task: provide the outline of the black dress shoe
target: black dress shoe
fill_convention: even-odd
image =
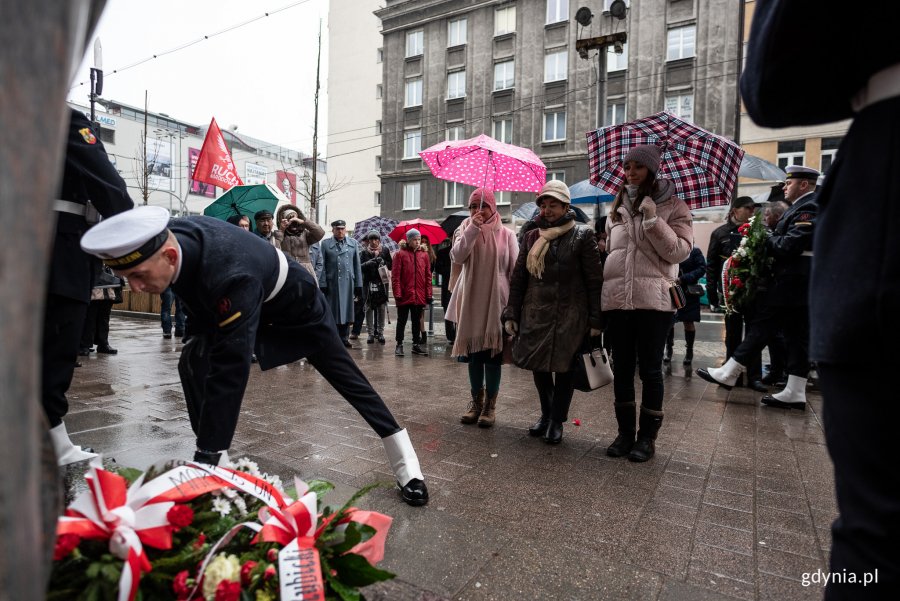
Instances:
[[[655,455],[655,444],[653,439],[639,437],[632,448],[632,449],[628,456],[629,461],[636,462],[646,462]]]
[[[97,353],[115,355],[118,351],[107,344],[103,345],[98,345],[97,349]]]
[[[428,356],[428,352],[426,351],[418,345],[413,345],[412,350],[413,355]]]
[[[386,341],[384,337],[379,335],[377,338],[378,342],[383,345],[387,342]]]
[[[369,335],[366,341],[367,344],[374,344],[375,340],[374,336],[370,335]]]
[[[544,435],[547,431],[550,419],[542,416],[535,424],[528,429],[528,434],[531,436],[536,437]]]
[[[180,338],[184,337],[184,330],[175,330],[175,334],[174,332],[175,337]]]
[[[81,362],[80,361],[76,361],[75,363],[75,367],[78,368],[79,368],[83,366]]]
[[[349,340],[345,339],[342,339],[342,344],[347,348],[352,348],[352,344]]]
[[[722,383],[717,380],[711,376],[708,372],[706,368],[699,368],[695,373],[703,379],[711,383],[719,385],[727,390],[731,390],[732,386]]]
[[[85,357],[89,356],[93,349],[88,347],[80,347],[78,351],[78,355],[81,356],[85,356]]]
[[[749,388],[755,391],[760,392],[768,392],[768,388],[762,381],[758,380],[752,380],[749,384]]]
[[[766,395],[761,399],[761,403],[767,406],[775,408],[794,409],[805,411],[806,409],[806,402],[796,403],[785,402],[777,399],[771,395]]]
[[[400,490],[403,501],[412,506],[422,506],[428,503],[429,497],[427,487],[424,481],[419,479],[411,479],[405,486],[401,486],[398,481],[398,487]]]
[[[170,333],[163,333],[163,338],[166,339],[170,339],[172,338],[172,334]]]
[[[548,444],[558,444],[562,442],[563,427],[563,423],[554,420],[550,420],[546,433],[542,439]]]
[[[635,436],[633,431],[630,435],[626,435],[619,433],[613,443],[607,448],[606,452],[607,456],[614,457],[622,457],[628,455],[631,451],[635,443]],[[633,413],[634,408],[631,408]]]

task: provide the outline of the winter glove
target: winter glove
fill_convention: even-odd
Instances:
[[[504,325],[504,329],[509,336],[516,336],[518,333],[518,325],[515,321],[511,320],[507,320]]]
[[[643,213],[645,219],[648,220],[653,219],[657,216],[656,213],[656,203],[648,196],[643,198],[643,200],[639,206],[639,210]]]
[[[355,287],[354,290],[354,296],[357,297],[361,297],[362,295],[362,288],[360,287]]]

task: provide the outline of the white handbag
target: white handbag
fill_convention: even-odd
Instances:
[[[589,392],[607,385],[613,382],[613,375],[608,356],[605,349],[601,347],[593,349],[589,352],[581,352],[576,354],[573,363],[575,389],[585,392]]]

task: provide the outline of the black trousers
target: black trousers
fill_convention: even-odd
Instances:
[[[418,344],[420,333],[420,322],[424,312],[424,306],[412,305],[397,306],[396,343],[402,343],[404,339],[406,323],[411,319],[412,339],[414,344]]]
[[[823,417],[827,446],[834,464],[836,494],[839,516],[832,526],[831,572],[854,573],[859,581],[865,574],[878,570],[878,583],[865,587],[849,584],[829,584],[825,596],[826,600],[900,599],[900,480],[897,476],[898,447],[895,439],[900,416],[900,404],[884,390],[885,378],[897,364],[884,361],[876,364],[840,365],[819,362],[817,368],[824,401]]]
[[[109,345],[109,324],[112,308],[114,301],[105,299],[103,300],[92,300],[89,305],[87,311],[80,344],[82,348],[88,348],[96,344],[100,346]]]
[[[661,412],[664,393],[662,362],[665,342],[673,321],[673,312],[645,310],[614,310],[606,312],[609,336],[613,355],[614,391],[616,403],[633,403],[635,399],[634,375],[637,359],[642,385],[642,394],[641,407]]]
[[[533,372],[533,379],[538,392],[541,405],[542,417],[548,417],[554,421],[561,422],[566,422],[574,391],[574,372]]]
[[[725,335],[726,359],[731,358],[743,340],[745,324],[751,320],[751,315],[735,314],[725,315]],[[741,363],[747,367],[749,381],[759,380],[762,376],[761,371],[761,350],[756,354],[748,364]]]
[[[42,340],[41,393],[42,405],[51,428],[58,426],[68,411],[68,404],[66,393],[71,383],[76,363],[79,342],[82,334],[88,303],[78,301],[54,294],[48,294],[46,302]]]
[[[750,366],[754,360],[758,360],[759,354],[777,335],[779,331],[783,331],[787,350],[786,372],[791,375],[807,378],[809,371],[809,312],[807,306],[775,306],[765,305],[750,319],[745,338],[733,353],[734,359],[744,366]]]
[[[198,437],[198,447],[210,451],[220,451],[230,447],[240,412],[240,400],[235,404],[219,407],[213,412],[207,411],[204,415],[204,403],[218,400],[205,398],[204,383],[210,368],[208,344],[205,336],[193,336],[184,347],[179,363],[179,370],[192,429]],[[401,431],[400,427],[381,397],[374,389],[354,361],[338,336],[328,336],[321,350],[307,357],[307,361],[354,407],[379,437],[383,438]],[[199,440],[201,415],[208,419],[210,415],[216,421],[215,428],[205,430],[215,432],[210,437]]]

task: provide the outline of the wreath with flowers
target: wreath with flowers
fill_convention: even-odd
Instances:
[[[86,491],[79,494],[59,520],[47,600],[109,601],[164,600],[191,601],[364,600],[360,588],[395,576],[374,566],[384,557],[384,546],[392,518],[379,513],[359,510],[351,506],[378,483],[362,489],[340,508],[321,507],[321,496],[333,487],[329,482],[294,480],[296,501],[284,491],[279,477],[262,473],[254,462],[241,458],[226,468],[191,462],[171,462],[154,466],[145,473],[129,469],[106,470],[98,459],[94,459],[85,478]]]
[[[742,236],[739,245],[725,262],[722,272],[722,288],[726,314],[742,313],[753,306],[753,302],[761,287],[769,279],[772,258],[767,255],[766,244],[768,233],[759,215],[753,215],[748,222],[741,225],[737,230]]]

